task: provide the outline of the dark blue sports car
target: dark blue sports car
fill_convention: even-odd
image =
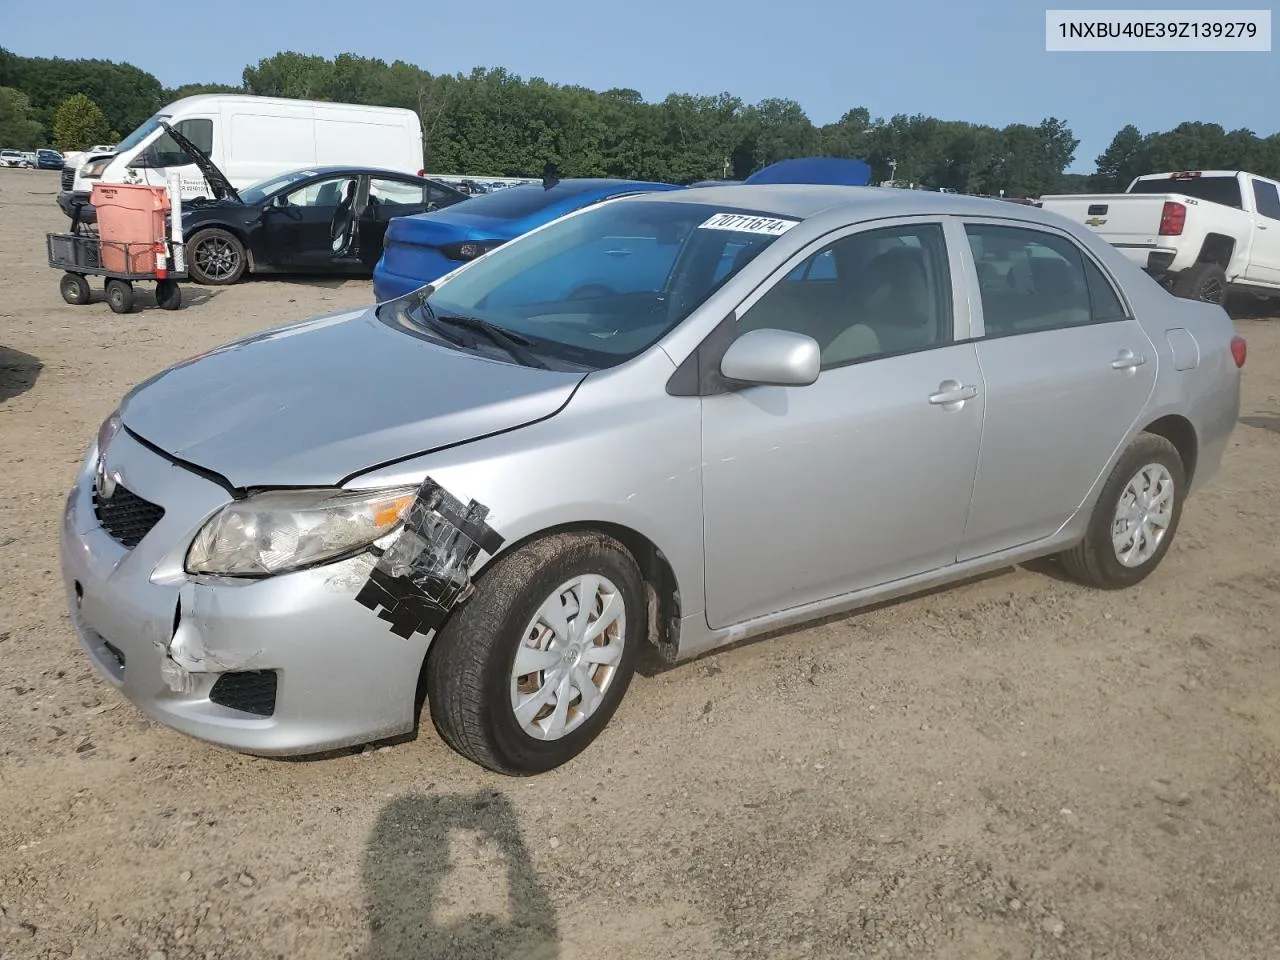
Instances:
[[[437,212],[393,219],[386,230],[383,253],[374,270],[373,281],[375,300],[382,302],[418,289],[506,242],[582,207],[624,195],[684,188],[665,183],[593,178],[559,180],[551,173],[540,183],[521,185],[478,196]]]

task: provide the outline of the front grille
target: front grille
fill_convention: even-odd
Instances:
[[[163,508],[140,497],[118,483],[109,499],[101,497],[95,484],[93,495],[94,514],[109,535],[119,543],[129,549],[135,548],[165,514]]]
[[[209,694],[210,701],[228,708],[255,715],[270,717],[275,711],[277,684],[277,672],[271,670],[224,673],[215,683]]]
[[[61,172],[61,189],[64,191],[72,191],[74,184],[76,171],[73,167],[64,166]]]

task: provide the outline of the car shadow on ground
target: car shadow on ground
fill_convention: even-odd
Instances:
[[[1238,422],[1250,427],[1266,430],[1275,433],[1280,434],[1280,414],[1272,413],[1256,416],[1243,416],[1239,418]]]
[[[360,960],[479,960],[483,958],[519,957],[523,960],[552,960],[560,955],[558,924],[552,902],[536,875],[512,805],[502,793],[493,790],[455,794],[409,794],[393,800],[380,811],[367,844],[362,871],[367,907],[369,942]]]
[[[42,362],[36,357],[0,344],[0,402],[5,402],[24,393],[33,388],[43,367]]]

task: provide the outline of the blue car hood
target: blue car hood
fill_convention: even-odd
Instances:
[[[524,367],[459,351],[387,326],[368,308],[325,316],[246,338],[180,363],[132,389],[121,405],[121,419],[128,430],[171,456],[224,477],[234,487],[289,486],[329,486],[377,465],[511,429],[555,415],[568,401],[585,374]]]

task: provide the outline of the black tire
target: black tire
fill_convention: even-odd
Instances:
[[[157,282],[155,296],[157,305],[166,310],[176,310],[180,308],[182,303],[181,288],[175,280],[165,279]]]
[[[1222,305],[1225,301],[1227,290],[1225,269],[1216,263],[1201,262],[1176,276],[1171,290],[1177,297]]]
[[[105,284],[106,298],[110,309],[117,314],[127,314],[133,309],[135,300],[134,291],[131,284],[127,281],[116,279],[109,279]]]
[[[91,288],[86,278],[82,275],[67,272],[60,280],[60,292],[65,302],[72,305],[84,305],[91,302]]]
[[[528,544],[499,559],[479,579],[475,594],[453,614],[432,643],[425,666],[428,704],[435,727],[447,744],[463,756],[488,769],[508,775],[521,776],[545,772],[563,764],[584,751],[608,723],[629,686],[646,629],[647,610],[641,573],[633,557],[621,544],[601,533],[558,533]],[[512,672],[525,629],[546,599],[555,595],[557,588],[576,577],[591,574],[605,576],[616,586],[623,601],[626,620],[621,657],[595,711],[559,740],[540,740],[524,732],[511,705]]]
[[[239,281],[244,274],[247,266],[246,252],[240,239],[228,231],[218,228],[209,228],[197,231],[187,243],[186,254],[189,275],[198,283],[205,285],[228,285]]]
[[[1153,572],[1169,549],[1179,524],[1185,495],[1185,469],[1178,451],[1166,438],[1144,432],[1137,437],[1119,459],[1107,480],[1091,515],[1085,536],[1077,546],[1061,555],[1062,564],[1074,578],[1085,584],[1104,589],[1121,589],[1136,585]],[[1129,481],[1149,465],[1160,465],[1167,471],[1173,483],[1172,508],[1168,525],[1155,551],[1139,565],[1127,566],[1120,561],[1112,541],[1112,529],[1116,513]]]

